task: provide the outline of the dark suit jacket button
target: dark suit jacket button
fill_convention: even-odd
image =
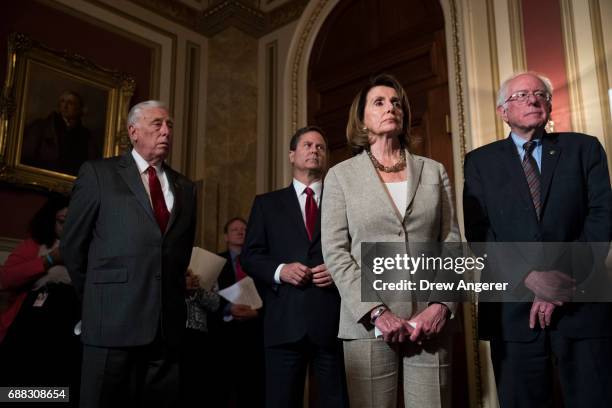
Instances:
[[[160,280],[161,278],[161,274],[155,274],[155,276],[154,276],[156,280]]]

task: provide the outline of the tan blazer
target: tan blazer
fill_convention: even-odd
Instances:
[[[408,177],[407,208],[405,214],[400,214],[366,153],[362,153],[331,168],[325,178],[321,209],[322,209],[321,235],[324,260],[341,295],[339,337],[345,339],[374,338],[374,328],[362,322],[369,322],[369,312],[378,305],[385,304],[398,316],[407,318],[428,306],[426,302],[418,303],[415,311],[412,302],[385,301],[384,293],[379,292],[380,302],[361,302],[361,242],[422,242],[435,241],[460,242],[460,237],[449,179],[443,165],[431,159],[406,153]],[[457,304],[447,304],[454,313]]]

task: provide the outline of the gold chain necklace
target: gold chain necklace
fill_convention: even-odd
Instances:
[[[405,150],[403,149],[400,150],[400,157],[398,161],[392,166],[388,167],[381,164],[374,156],[371,152],[369,148],[366,151],[370,159],[375,167],[379,170],[386,173],[391,173],[398,172],[402,170],[406,167],[406,159]]]

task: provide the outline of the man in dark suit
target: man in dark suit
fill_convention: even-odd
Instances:
[[[226,406],[252,408],[263,407],[265,391],[264,386],[263,326],[262,309],[255,310],[247,305],[230,303],[222,298],[220,310],[221,315],[218,324],[218,329],[214,336],[219,348],[223,362],[220,366],[221,376],[220,380],[223,397],[223,402],[219,406]],[[236,217],[229,220],[224,227],[224,234],[227,247],[227,251],[220,253],[227,261],[218,278],[219,289],[224,289],[235,284],[246,276],[241,264],[240,257],[245,239],[247,223],[243,218]]]
[[[151,406],[175,406],[178,398],[178,347],[185,325],[185,275],[193,246],[196,212],[194,184],[164,163],[172,141],[173,121],[165,105],[157,101],[146,101],[133,106],[128,116],[128,133],[134,149],[121,156],[88,162],[82,166],[74,186],[61,248],[72,281],[83,295],[82,319],[83,367],[81,407]]]
[[[611,191],[605,152],[596,138],[578,133],[546,133],[544,129],[551,111],[552,87],[548,79],[533,73],[520,73],[503,82],[498,95],[497,111],[512,130],[509,137],[469,152],[465,161],[464,209],[466,236],[470,242],[489,242],[508,243],[504,248],[523,246],[523,255],[536,245],[511,243],[573,242],[577,241],[609,243],[611,238]],[[509,281],[512,290],[523,302],[497,303],[480,303],[479,308],[479,332],[482,338],[490,341],[492,359],[501,407],[541,407],[551,405],[554,365],[558,370],[565,406],[609,406],[612,400],[612,379],[609,368],[612,363],[612,306],[607,303],[569,303],[575,288],[580,282],[558,270],[541,268],[540,259],[522,258],[518,256],[498,267]],[[483,278],[491,271],[484,270]],[[585,262],[581,267],[590,268]]]
[[[306,370],[309,363],[314,371],[321,407],[343,407],[346,403],[342,353],[337,335],[338,331],[340,297],[322,258],[320,235],[320,202],[322,191],[322,177],[326,162],[327,145],[321,130],[315,126],[299,129],[291,139],[289,156],[293,169],[293,183],[286,188],[256,197],[250,215],[245,245],[241,259],[246,272],[264,285],[264,338],[266,369],[266,407],[302,407]]]
[[[32,166],[76,176],[80,166],[85,161],[102,157],[102,147],[96,143],[97,139],[82,123],[82,119],[85,106],[82,98],[76,91],[66,90],[59,96],[58,108],[45,118],[36,119],[25,127],[21,157],[21,163]]]

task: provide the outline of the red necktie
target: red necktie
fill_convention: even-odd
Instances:
[[[235,260],[235,268],[236,282],[240,281],[241,280],[247,276],[243,269],[242,269],[239,256],[237,256]]]
[[[307,196],[305,206],[306,227],[308,234],[310,240],[312,240],[314,233],[318,210],[316,202],[314,198],[314,191],[310,188],[306,186],[304,192]]]
[[[155,217],[161,230],[162,234],[165,232],[170,216],[170,214],[167,208],[160,182],[157,176],[157,173],[154,167],[150,166],[147,170],[149,183],[149,189]]]

